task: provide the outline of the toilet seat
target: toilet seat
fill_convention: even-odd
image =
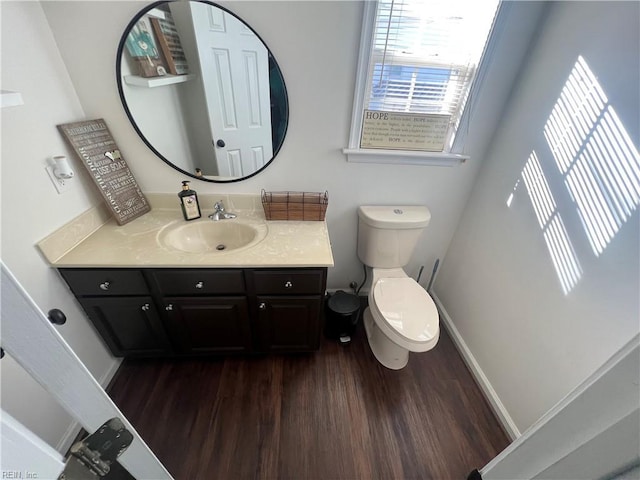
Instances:
[[[439,338],[439,317],[437,309],[431,297],[415,280],[409,277],[382,277],[374,284],[373,297],[376,309],[380,313],[381,319],[391,331],[406,341],[420,344],[433,342]]]

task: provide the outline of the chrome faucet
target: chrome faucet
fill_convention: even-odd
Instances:
[[[237,214],[226,212],[222,201],[219,201],[214,204],[214,213],[208,216],[211,220],[216,221],[224,219],[229,219],[236,218]]]

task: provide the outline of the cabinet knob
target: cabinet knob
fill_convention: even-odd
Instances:
[[[288,289],[292,288],[293,286],[292,282],[291,281],[287,281],[286,283],[285,281],[284,287]]]
[[[266,307],[266,303],[263,302],[259,304],[259,309],[262,310],[266,310],[267,306]]]
[[[51,323],[58,325],[62,325],[66,323],[66,316],[61,310],[57,309],[52,309],[48,311],[48,318]]]
[[[166,311],[172,311],[173,309],[173,304],[168,304],[165,308]]]
[[[150,308],[150,304],[148,303],[146,303],[142,305],[141,309],[144,311],[148,311]]]
[[[99,286],[100,289],[105,291],[109,290],[110,286],[110,282],[108,281],[102,282]]]
[[[195,288],[200,289],[202,289],[204,287],[204,283],[202,281],[198,281],[195,285]]]

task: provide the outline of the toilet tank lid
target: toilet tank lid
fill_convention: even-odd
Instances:
[[[425,206],[412,206],[359,206],[358,213],[360,219],[367,224],[375,228],[402,229],[424,228],[428,225],[431,217],[429,209]]]

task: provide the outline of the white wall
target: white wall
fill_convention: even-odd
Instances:
[[[181,90],[187,84],[177,84],[151,88],[128,84],[124,79],[128,75],[137,75],[137,69],[129,63],[130,57],[125,54],[126,59],[122,63],[122,89],[132,116],[136,119],[136,124],[148,141],[165,157],[175,159],[176,164],[185,171],[195,172],[194,159],[188,133],[185,127],[186,122],[181,104]],[[158,118],[163,120],[158,122]]]
[[[475,359],[519,429],[523,431],[639,331],[639,225],[637,208],[599,258],[594,254],[543,135],[543,127],[579,55],[584,57],[625,126],[635,145],[639,146],[639,4],[635,2],[556,2],[552,9],[490,148],[436,283],[435,290]],[[537,152],[582,268],[582,278],[567,295],[563,293],[526,189],[521,181],[509,208],[506,203],[532,150]]]
[[[109,374],[115,363],[72,296],[58,276],[48,265],[35,246],[37,242],[99,201],[99,197],[88,176],[79,165],[57,130],[56,125],[83,119],[85,115],[59,53],[40,4],[36,2],[1,2],[2,68],[2,88],[22,92],[24,105],[2,109],[1,252],[2,259],[43,311],[59,307],[67,316],[67,322],[59,331],[98,380]],[[8,356],[0,361],[2,394],[2,408],[55,447],[71,424],[71,419],[62,408]],[[48,158],[61,154],[67,154],[77,174],[71,189],[59,196],[45,171]]]

